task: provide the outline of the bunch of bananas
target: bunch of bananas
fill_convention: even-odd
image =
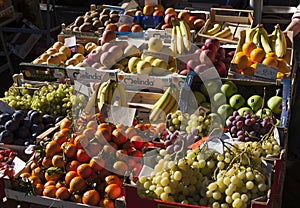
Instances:
[[[174,86],[171,86],[167,88],[167,89],[157,102],[156,102],[151,110],[150,116],[149,118],[152,123],[157,123],[162,121],[166,121],[166,116],[170,113],[175,112],[178,108],[179,90],[179,89]]]
[[[222,38],[226,39],[233,40],[233,38],[234,38],[230,28],[226,26],[223,29],[220,24],[216,23],[215,23],[212,28],[204,32],[204,34],[209,35],[215,37]]]
[[[119,106],[126,106],[127,104],[127,100],[126,93],[125,89],[123,85],[116,81],[110,80],[107,81],[102,83],[99,88],[98,90],[97,97],[97,103],[99,111],[101,111],[102,106],[105,104]]]
[[[274,26],[276,27],[275,28],[273,32],[272,31],[271,46],[276,55],[280,58],[285,56],[287,47],[287,43],[285,35],[283,32],[280,28],[279,24],[278,24]]]
[[[173,25],[171,39],[171,50],[175,53],[173,54],[177,54],[181,55],[187,52],[191,51],[191,46],[192,48],[191,41],[191,37],[190,28],[188,24],[183,20],[173,20],[172,23]]]
[[[286,42],[286,38],[279,26],[280,25],[276,25],[274,30],[272,34],[272,38],[269,38],[268,32],[265,29],[262,24],[260,24],[255,27],[247,31],[245,42],[251,41],[253,42],[259,47],[263,48],[266,53],[273,52],[280,58],[284,57],[286,50],[287,46]]]

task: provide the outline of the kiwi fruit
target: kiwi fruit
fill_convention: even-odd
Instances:
[[[88,16],[84,17],[84,22],[86,23],[90,23],[92,21],[92,17],[91,16]]]
[[[78,27],[82,25],[84,22],[84,17],[82,16],[78,16],[75,21],[75,25]]]
[[[101,21],[97,20],[95,21],[94,21],[92,25],[93,25],[93,26],[97,31],[98,28],[103,26],[103,23]]]
[[[114,23],[119,21],[119,15],[117,14],[111,14],[110,17],[111,21],[114,22]]]
[[[86,22],[80,26],[79,29],[80,32],[87,32],[91,30],[92,28],[92,24],[88,22]]]
[[[92,12],[90,16],[93,18],[95,17],[99,18],[100,15],[99,12],[95,11],[93,12]]]
[[[79,27],[77,26],[76,25],[73,29],[74,33],[75,32],[79,31]]]
[[[106,14],[107,16],[110,12],[111,11],[107,8],[104,8],[101,13],[102,14]]]
[[[109,15],[100,15],[99,20],[103,23],[108,20],[110,19]]]
[[[119,11],[117,10],[111,10],[109,14],[111,15],[112,14],[119,14]]]

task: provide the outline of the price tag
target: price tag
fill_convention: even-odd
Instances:
[[[259,63],[257,63],[256,68],[254,75],[254,76],[263,78],[271,80],[276,80],[276,76],[278,71],[278,68],[269,66]]]
[[[169,55],[167,54],[162,53],[158,52],[154,52],[146,50],[143,51],[144,55],[148,56],[152,56],[156,58],[160,59],[166,62],[167,64],[169,60]]]
[[[70,48],[73,53],[76,53],[76,37],[74,36],[67,38],[64,39],[64,45]]]
[[[145,0],[145,5],[148,5],[153,6],[158,5],[158,0]]]
[[[124,24],[126,24],[130,26],[133,24],[134,17],[127,15],[121,15],[118,22],[118,27]]]

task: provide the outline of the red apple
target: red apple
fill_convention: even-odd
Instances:
[[[203,49],[199,48],[197,49],[196,49],[194,53],[196,54],[200,54],[202,50]]]
[[[217,39],[213,38],[209,38],[205,40],[204,45],[206,45],[211,42],[217,46],[217,50],[220,46],[220,41]]]
[[[203,47],[201,48],[205,50],[206,49],[211,50],[216,56],[218,49],[219,49],[217,45],[212,42],[209,42],[205,43]]]
[[[194,68],[194,72],[196,72],[198,74],[203,72],[209,68],[208,66],[210,65],[204,64],[200,64],[198,65]]]
[[[182,75],[187,75],[188,71],[189,73],[188,69],[184,69],[180,71],[179,74]]]
[[[173,14],[168,14],[166,15],[165,15],[164,19],[165,23],[169,25],[170,26],[172,26],[172,20],[176,18],[177,17]]]
[[[215,53],[213,51],[206,49],[207,50],[203,50],[200,54],[200,55],[199,59],[201,63],[205,64],[209,64],[210,62],[214,62],[215,60]]]
[[[223,61],[219,60],[215,62],[214,61],[214,65],[216,69],[221,77],[226,77],[227,75],[227,71],[226,66]]]
[[[164,30],[167,28],[171,28],[172,26],[168,24],[165,24],[161,26],[161,29]]]
[[[226,53],[224,48],[223,47],[219,47],[219,48],[216,55],[216,59],[224,60],[225,59],[225,55]]]
[[[188,61],[187,64],[187,70],[189,71],[195,69],[196,66],[200,64],[200,63],[199,59],[192,59]]]
[[[197,20],[197,16],[191,15],[188,20],[189,23],[194,24],[195,20]]]
[[[227,57],[233,57],[235,53],[234,49],[233,51],[231,51],[227,53]]]
[[[178,17],[180,20],[184,20],[186,22],[190,21],[189,20],[190,14],[188,12],[184,11],[180,11],[178,15]]]
[[[200,30],[203,26],[205,24],[205,20],[201,19],[197,19],[193,22],[195,30]]]

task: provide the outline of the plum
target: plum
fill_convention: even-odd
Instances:
[[[18,138],[24,139],[29,137],[30,136],[30,132],[28,128],[24,126],[20,126],[14,133],[14,135]]]
[[[14,140],[14,136],[13,133],[8,130],[5,130],[1,132],[0,135],[0,142],[4,143],[5,144],[12,144]]]
[[[37,112],[39,111],[36,111],[32,112],[30,116],[30,120],[32,123],[33,124],[37,124],[42,123],[42,117],[41,113]]]
[[[32,133],[38,133],[39,134],[43,132],[45,127],[43,123],[38,123],[40,124],[33,124],[30,130],[31,130]]]
[[[42,120],[43,124],[46,124],[44,125],[49,124],[55,123],[54,122],[54,117],[52,115],[46,114],[44,116],[43,114]]]
[[[64,117],[62,116],[60,116],[55,119],[55,123],[57,123],[61,121]]]
[[[0,125],[4,125],[5,123],[11,119],[11,117],[8,113],[4,113],[0,115]]]
[[[18,129],[19,125],[19,123],[13,120],[10,120],[6,122],[5,125],[5,129],[11,131],[12,132]]]
[[[12,115],[12,119],[18,122],[20,122],[25,118],[25,114],[24,111],[20,110],[15,111]]]
[[[29,118],[27,116],[21,123],[21,125],[29,129],[31,128],[32,124]]]

